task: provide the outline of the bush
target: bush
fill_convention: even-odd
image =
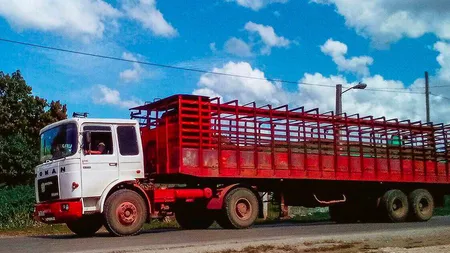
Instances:
[[[33,212],[33,206],[35,202],[35,195],[33,186],[25,185],[20,186],[0,188],[0,229],[7,229],[24,227],[31,226],[35,224],[30,214]]]

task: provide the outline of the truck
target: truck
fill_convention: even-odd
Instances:
[[[131,108],[130,119],[102,119],[75,117],[48,125],[40,131],[41,145],[41,164],[37,166],[35,183],[36,199],[34,219],[48,224],[65,223],[77,236],[93,236],[103,225],[113,236],[128,236],[137,234],[142,230],[144,223],[174,215],[181,229],[206,229],[216,222],[224,229],[242,229],[251,227],[257,219],[263,217],[263,194],[271,193],[284,210],[286,206],[328,207],[331,220],[338,223],[379,221],[400,222],[430,220],[435,207],[443,205],[445,195],[449,193],[449,141],[450,125],[417,122],[379,117],[341,114],[336,116],[333,112],[320,113],[318,109],[307,110],[303,107],[292,108],[286,105],[276,107],[269,105],[259,106],[255,103],[241,104],[236,100],[222,103],[221,98],[180,94]]]

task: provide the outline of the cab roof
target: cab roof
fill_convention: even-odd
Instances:
[[[129,119],[103,118],[68,118],[48,125],[42,129],[41,128],[40,134],[45,131],[52,128],[57,127],[57,126],[69,123],[76,123],[77,125],[81,125],[84,123],[90,123],[111,124],[138,124],[138,121],[133,119]]]

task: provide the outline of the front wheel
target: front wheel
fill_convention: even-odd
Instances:
[[[122,189],[115,192],[107,198],[104,209],[105,226],[110,233],[116,236],[128,236],[138,234],[142,229],[147,217],[147,207],[142,197],[134,191],[126,189]]]
[[[91,215],[83,216],[82,218],[72,221],[66,223],[67,226],[72,232],[81,237],[90,237],[94,235],[102,226],[103,224],[103,220],[101,216],[96,214],[95,215]]]

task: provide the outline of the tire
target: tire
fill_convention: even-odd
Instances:
[[[126,189],[122,189],[115,192],[108,197],[105,204],[104,210],[105,226],[112,235],[119,236],[129,236],[137,234],[141,231],[144,224],[147,218],[148,213],[146,204],[141,196],[134,191]]]
[[[434,201],[433,197],[430,193],[430,192],[424,189],[417,189],[410,193],[408,197],[411,213],[411,219],[414,221],[428,221],[433,216],[434,206]]]
[[[242,229],[251,227],[254,223],[258,216],[259,210],[259,202],[257,197],[250,189],[244,188],[235,188],[228,193],[225,197],[222,210],[219,211],[216,217],[216,221],[222,228],[231,229]]]
[[[176,204],[175,215],[176,220],[182,229],[206,229],[210,227],[214,222],[214,218],[210,211],[206,209],[205,204],[201,203],[189,203],[183,202],[185,203],[180,203]]]
[[[409,205],[407,196],[400,190],[394,189],[386,192],[381,199],[381,210],[384,215],[383,215],[388,221],[393,222],[404,222],[408,218],[409,212]]]
[[[103,225],[103,220],[101,216],[99,215],[87,215],[89,216],[84,216],[80,219],[68,222],[66,224],[69,229],[78,236],[83,237],[90,237],[94,235]]]

